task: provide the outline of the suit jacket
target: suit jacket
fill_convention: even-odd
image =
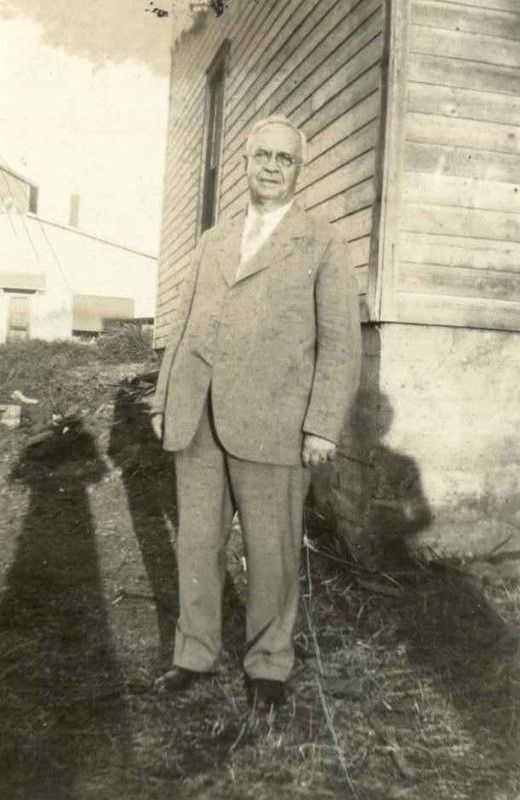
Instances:
[[[236,280],[244,218],[220,222],[201,237],[185,279],[170,338],[161,365],[152,411],[164,413],[164,448],[174,451],[186,448],[194,436],[210,384],[215,425],[221,443],[230,454],[246,460],[277,464],[300,463],[303,431],[338,442],[343,423],[358,386],[360,367],[360,324],[357,285],[348,259],[346,245],[336,236],[333,228],[293,204],[273,233],[243,268]]]

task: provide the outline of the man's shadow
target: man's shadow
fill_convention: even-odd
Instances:
[[[163,450],[153,433],[150,420],[149,407],[141,387],[151,384],[155,376],[146,375],[121,383],[116,396],[108,452],[113,463],[119,466],[126,493],[134,533],[136,537],[150,588],[155,602],[159,635],[159,670],[167,669],[170,664],[174,641],[175,621],[178,613],[177,566],[171,531],[177,528],[177,512],[175,496],[175,478],[173,458]]]
[[[438,692],[444,694],[457,710],[462,724],[471,734],[477,748],[489,758],[502,764],[505,775],[519,765],[515,741],[519,732],[514,710],[520,699],[517,680],[518,632],[502,618],[486,597],[482,588],[469,573],[431,553],[426,560],[420,548],[421,533],[433,522],[432,512],[424,493],[419,466],[411,456],[392,449],[385,441],[393,423],[393,410],[388,398],[375,389],[360,392],[354,417],[355,424],[366,430],[367,414],[376,415],[375,435],[370,444],[367,508],[365,527],[374,561],[382,571],[391,576],[404,590],[401,598],[392,602],[399,638],[405,643],[409,661],[428,671]],[[485,791],[475,788],[474,797],[485,797]]]
[[[112,759],[124,766],[128,759],[128,729],[123,698],[123,679],[114,650],[102,588],[93,521],[89,507],[88,488],[103,478],[105,469],[94,442],[79,420],[66,420],[46,437],[26,448],[12,472],[11,480],[24,482],[30,489],[29,505],[0,604],[0,692],[1,698],[0,789],[1,796],[71,800],[74,796],[74,783],[86,763],[99,774],[113,767]]]
[[[172,454],[165,452],[153,432],[145,391],[155,383],[156,374],[141,376],[121,384],[116,396],[108,453],[112,461],[120,467],[134,530],[156,606],[159,635],[159,671],[171,669],[176,621],[179,611],[177,566],[174,543],[178,522],[174,459]],[[240,640],[244,623],[242,605],[228,573],[224,590],[224,636],[235,655],[240,647],[233,642]]]

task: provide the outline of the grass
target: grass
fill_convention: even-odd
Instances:
[[[370,573],[351,561],[343,545],[310,509],[307,514],[307,540],[301,574],[302,602],[295,638],[297,656],[289,705],[275,716],[253,713],[247,706],[241,671],[244,634],[245,579],[239,526],[235,525],[229,544],[225,603],[224,660],[217,680],[177,698],[159,698],[149,689],[155,675],[168,664],[177,609],[173,467],[152,438],[142,396],[147,386],[147,367],[107,365],[90,352],[62,345],[43,351],[39,353],[20,388],[38,395],[49,410],[63,397],[87,410],[77,427],[38,449],[24,447],[32,427],[1,434],[0,516],[3,530],[0,545],[0,797],[15,800],[163,800],[173,798],[244,800],[354,798],[369,800],[517,800],[520,795],[518,739],[518,618],[520,591],[516,583],[497,577],[484,583],[440,561],[427,564],[405,559],[386,574]],[[38,373],[45,354],[47,370]],[[23,374],[17,365],[12,381]]]

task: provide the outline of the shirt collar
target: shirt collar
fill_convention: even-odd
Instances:
[[[293,205],[294,199],[291,199],[287,204],[262,214],[257,211],[252,204],[249,204],[246,217],[247,221],[251,221],[255,218],[261,217],[265,225],[266,224],[279,222],[290,208]]]

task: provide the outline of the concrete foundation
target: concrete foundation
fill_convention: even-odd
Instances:
[[[347,538],[354,554],[366,561],[421,551],[429,555],[469,558],[483,555],[520,554],[520,333],[386,323],[364,329],[364,364],[361,388],[352,417],[345,430],[338,463],[314,477],[314,496],[318,507]]]

